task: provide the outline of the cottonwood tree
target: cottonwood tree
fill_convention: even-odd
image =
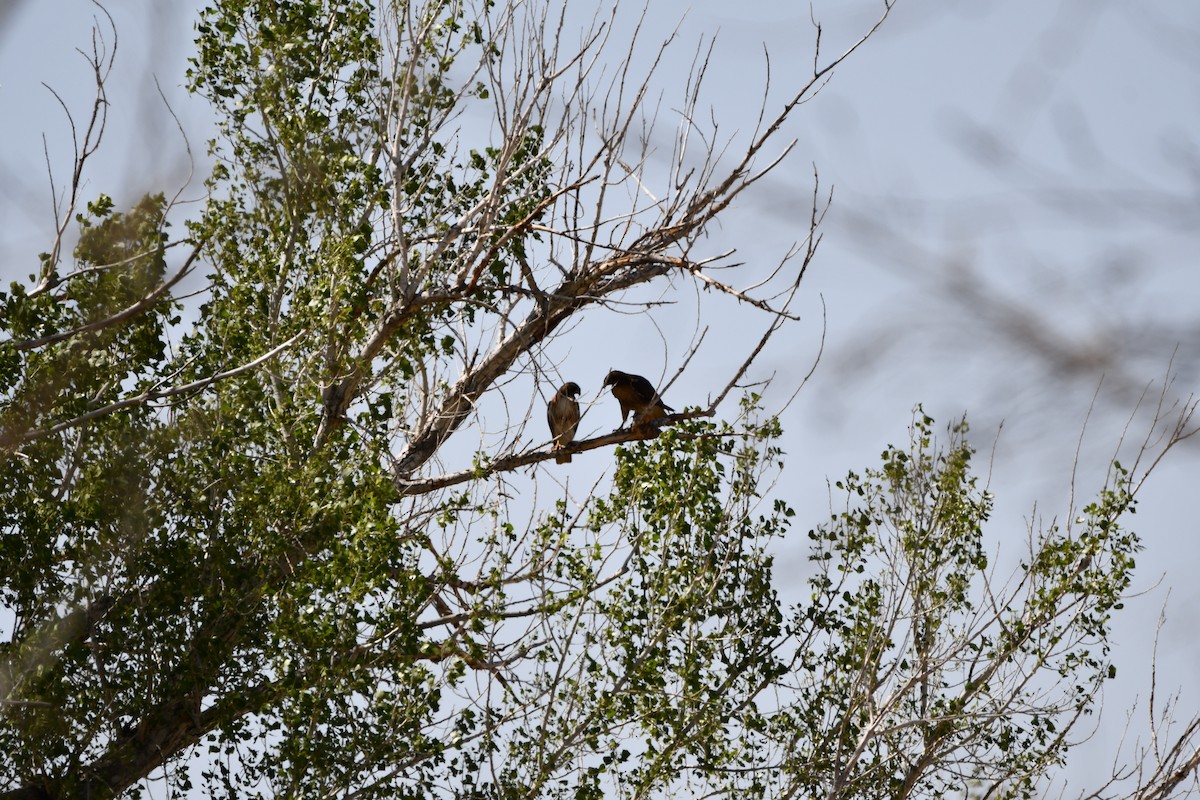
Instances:
[[[911,448],[887,448],[882,467],[844,480],[846,506],[810,533],[812,571],[798,605],[780,602],[769,547],[789,532],[797,513],[770,486],[779,462],[778,425],[744,384],[766,339],[793,319],[789,309],[818,245],[819,201],[800,249],[754,290],[740,289],[703,236],[726,208],[787,151],[782,125],[870,34],[828,59],[814,36],[814,70],[747,139],[721,142],[700,103],[706,51],[669,112],[648,103],[653,74],[633,71],[645,35],[618,43],[611,18],[596,18],[581,33],[551,3],[262,3],[228,0],[201,13],[190,83],[219,116],[206,201],[198,211],[153,195],[122,211],[106,196],[83,198],[82,177],[98,145],[109,51],[93,50],[98,100],[78,131],[76,167],[58,212],[56,236],[30,279],[3,294],[0,591],[10,622],[0,658],[0,770],[11,798],[134,796],[152,778],[173,796],[404,797],[559,797],[712,795],[866,797],[1029,794],[1068,750],[1071,729],[1111,671],[1105,632],[1129,582],[1138,539],[1121,525],[1146,469],[1114,467],[1111,483],[1068,524],[1030,533],[1023,569],[1007,584],[991,574],[981,538],[992,496],[977,486],[962,425],[940,446],[925,415],[915,416]],[[761,314],[763,335],[708,399],[650,425],[593,436],[571,447],[612,458],[612,472],[585,492],[532,493],[556,457],[528,397],[548,397],[565,367],[553,345],[581,314],[655,313],[641,286],[672,292],[686,280]],[[1134,792],[1157,797],[1195,778],[1196,723],[1143,761]],[[679,124],[666,175],[651,179],[652,128]],[[1147,454],[1157,456],[1190,433],[1187,408]]]

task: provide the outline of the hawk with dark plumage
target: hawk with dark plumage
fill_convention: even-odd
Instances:
[[[576,382],[568,382],[563,384],[549,402],[547,408],[547,418],[554,442],[553,449],[559,450],[568,446],[575,436],[580,419],[580,406],[575,398],[582,392],[579,386]],[[572,459],[571,453],[559,453],[556,457],[556,463],[570,463]]]
[[[674,410],[663,402],[651,383],[644,377],[611,369],[604,381],[604,387],[612,386],[611,392],[619,401],[622,413],[622,427],[632,412],[633,416],[632,423],[634,427],[652,422],[665,416]]]

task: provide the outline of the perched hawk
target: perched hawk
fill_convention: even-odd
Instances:
[[[619,401],[622,413],[622,427],[632,411],[634,426],[654,421],[674,410],[663,402],[650,382],[644,377],[615,370],[611,370],[606,377],[603,386],[612,386],[612,393]]]
[[[567,447],[575,436],[580,419],[580,408],[576,398],[582,391],[576,382],[568,382],[563,384],[549,402],[547,408],[547,419],[554,441],[553,448],[557,450]],[[563,452],[556,455],[556,463],[571,463],[572,454]]]

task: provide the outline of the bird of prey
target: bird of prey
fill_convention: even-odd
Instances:
[[[631,411],[634,417],[632,422],[635,427],[659,419],[674,410],[664,403],[650,382],[642,376],[625,373],[617,370],[610,370],[604,381],[604,387],[612,386],[612,394],[618,399],[621,409],[623,427]]]
[[[547,418],[554,442],[553,449],[560,450],[568,446],[575,436],[580,419],[580,406],[576,398],[582,391],[576,382],[568,382],[563,384],[549,402],[547,408]],[[570,463],[572,459],[571,453],[561,452],[556,457],[556,463]]]

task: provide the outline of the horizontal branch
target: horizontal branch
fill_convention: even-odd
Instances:
[[[19,433],[0,429],[0,451],[9,450],[24,443],[53,435],[78,426],[96,418],[129,408],[203,389],[211,385],[247,372],[270,360],[288,348],[306,334],[300,333],[257,357],[251,361],[226,371],[181,385],[165,389],[151,389],[95,409],[47,428]]]
[[[452,486],[488,477],[497,473],[509,471],[567,454],[575,454],[623,443],[657,438],[662,425],[700,417],[713,417],[714,409],[692,412],[670,414],[651,424],[638,425],[628,428],[622,428],[591,439],[573,442],[565,448],[529,451],[507,455],[474,468],[421,479],[411,479],[397,478],[394,483],[398,493],[398,498],[425,494]]]
[[[107,317],[64,331],[43,337],[15,342],[10,346],[19,351],[38,349],[76,336],[119,324],[139,315],[162,299],[164,295],[192,271],[195,261],[200,253],[204,242],[197,242],[184,263],[170,279],[162,283],[131,305]],[[125,261],[132,261],[150,254],[147,252],[138,254]],[[115,265],[105,265],[106,269]]]

